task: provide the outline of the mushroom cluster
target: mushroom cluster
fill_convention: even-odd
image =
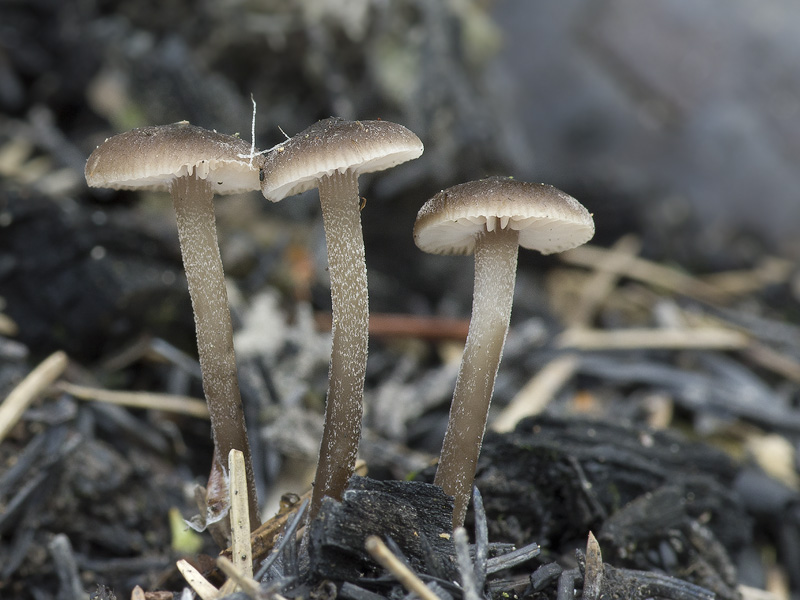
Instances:
[[[231,321],[216,233],[213,195],[260,189],[265,198],[273,202],[318,187],[328,251],[332,306],[332,346],[324,428],[308,518],[314,518],[325,496],[340,499],[354,470],[360,436],[368,335],[368,293],[358,180],[362,173],[384,170],[420,156],[424,147],[417,136],[401,125],[384,121],[349,121],[334,118],[322,120],[263,154],[241,139],[182,123],[136,129],[109,139],[92,153],[85,168],[89,186],[170,191],[176,211],[179,237],[195,318],[203,385],[210,412],[216,455],[209,482],[226,479],[228,451],[235,449],[244,452],[250,494],[252,527],[259,525],[253,473],[237,377]],[[443,254],[474,254],[475,273],[473,311],[435,480],[455,501],[453,527],[461,527],[466,513],[496,377],[510,321],[519,246],[547,254],[566,250],[586,242],[594,235],[594,223],[588,211],[572,197],[551,186],[497,177],[457,185],[438,193],[421,207],[414,228],[414,240],[422,251]]]

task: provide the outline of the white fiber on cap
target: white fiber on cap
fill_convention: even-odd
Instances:
[[[335,118],[321,120],[277,147],[265,156],[263,166],[262,192],[267,199],[276,202],[286,197],[317,187],[319,179],[337,172],[342,173],[348,170],[358,174],[384,170],[420,156],[423,150],[423,144],[415,134],[401,125],[386,121],[351,121]]]
[[[251,145],[242,139],[201,128],[184,121],[173,124],[138,128],[109,138],[92,153],[86,164],[85,173],[88,186],[118,189],[146,189],[168,191],[175,178],[193,174],[200,179],[210,181],[215,194],[231,194],[259,189],[258,165],[250,159]]]

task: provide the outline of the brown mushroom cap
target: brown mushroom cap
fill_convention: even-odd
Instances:
[[[273,150],[264,159],[261,189],[267,199],[276,202],[286,197],[317,187],[319,179],[337,171],[341,173],[350,170],[358,174],[384,170],[420,156],[423,150],[423,144],[416,135],[402,125],[386,121],[350,121],[338,118],[327,118],[316,123]]]
[[[239,138],[204,129],[183,121],[167,125],[142,127],[109,138],[90,155],[85,168],[85,176],[89,186],[119,189],[146,189],[168,191],[174,179],[190,174],[211,181],[214,194],[230,194],[259,189],[258,164],[250,160],[251,144]]]
[[[477,235],[488,230],[511,228],[519,231],[519,245],[546,254],[564,251],[580,245],[591,239],[594,233],[594,224],[591,214],[574,198],[550,185],[517,181],[510,178],[492,177],[487,179],[460,184],[441,191],[423,205],[418,214],[414,229],[414,238],[418,247],[425,252],[440,254],[473,254]]]

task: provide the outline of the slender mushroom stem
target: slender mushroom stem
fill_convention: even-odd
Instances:
[[[516,275],[519,232],[511,228],[503,229],[497,228],[480,235],[476,243],[474,256],[475,272],[473,304],[468,335],[456,384],[446,433],[434,482],[455,498],[453,521],[454,529],[463,525],[472,489],[477,462],[479,456],[495,381],[509,325]]]
[[[332,308],[332,347],[325,421],[309,514],[310,520],[315,517],[325,496],[341,499],[348,480],[354,469],[361,429],[363,389],[366,369],[368,334],[368,297],[366,265],[360,214],[357,175],[349,170],[342,173],[337,172],[320,180],[319,189],[326,239],[331,286]]]
[[[189,175],[176,179],[170,188],[175,210],[182,256],[195,318],[196,334],[204,391],[208,406],[215,445],[215,463],[212,473],[216,468],[227,476],[227,458],[231,449],[243,451],[247,468],[247,475],[251,530],[259,526],[257,497],[238,381],[233,342],[233,332],[222,263],[218,244],[211,182]]]

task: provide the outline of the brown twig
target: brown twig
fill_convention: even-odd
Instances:
[[[371,337],[386,338],[415,338],[434,341],[443,340],[466,340],[469,324],[469,319],[452,318],[433,316],[386,313],[371,313],[369,319],[369,333]],[[317,325],[320,329],[329,330],[331,326],[331,315],[326,313],[316,313],[315,318]]]

